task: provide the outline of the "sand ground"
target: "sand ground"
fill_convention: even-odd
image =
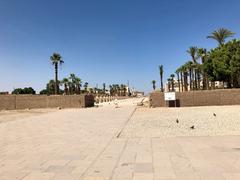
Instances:
[[[61,110],[53,109],[38,110],[10,111],[0,112],[0,180],[7,180],[18,179],[25,180],[62,180],[144,180],[240,180],[240,174],[240,116],[239,112],[240,106],[181,108],[174,109],[162,108],[150,109],[136,106],[142,98],[126,100],[118,101],[118,108],[112,103],[102,103],[98,108],[76,109],[65,109]],[[175,123],[177,118],[180,123]],[[189,128],[194,125],[194,129]]]
[[[240,106],[211,106],[207,107],[194,107],[172,108],[138,108],[131,120],[127,125],[122,133],[122,137],[164,137],[187,136],[212,136],[219,135],[217,136],[228,135],[240,135]],[[190,127],[194,126],[194,129],[190,128]]]
[[[58,110],[56,109],[33,109],[29,110],[25,109],[27,110],[13,110],[9,111],[9,110],[0,111],[0,123],[2,123],[16,120],[20,120],[24,118],[35,116],[48,113],[53,112]]]

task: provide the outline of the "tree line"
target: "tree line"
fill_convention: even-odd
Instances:
[[[176,69],[175,73],[170,75],[170,76],[167,80],[167,87],[169,91],[175,91],[175,83],[178,84],[178,91],[208,90],[215,89],[215,82],[217,81],[222,82],[224,88],[240,88],[240,39],[234,39],[227,41],[227,39],[233,37],[235,33],[225,28],[221,28],[211,33],[207,38],[217,40],[218,46],[212,49],[208,50],[205,48],[195,46],[191,46],[187,51],[191,59]],[[153,87],[154,88],[156,82],[152,81]],[[177,81],[174,81],[176,77]]]
[[[83,83],[82,79],[73,73],[70,74],[69,77],[66,77],[61,80],[60,81],[58,77],[59,71],[59,66],[61,66],[64,62],[63,58],[62,57],[59,53],[53,53],[50,57],[50,61],[54,67],[54,79],[49,80],[49,81],[46,86],[46,88],[40,91],[40,94],[56,95],[61,94],[69,95],[76,94],[88,93],[93,94],[105,94],[123,96],[130,95],[126,93],[127,91],[127,86],[123,84],[115,84],[109,85],[109,90],[106,89],[106,83],[102,83],[102,88],[98,88],[98,84],[95,88],[90,88],[88,82]],[[36,94],[36,91],[31,87],[27,88],[18,88],[13,90],[12,94]],[[61,90],[60,86],[64,87]]]
[[[113,85],[109,85],[110,96],[111,95],[125,96],[129,96],[131,95],[129,91],[128,90],[126,85],[122,84],[118,85],[120,84],[111,84]]]

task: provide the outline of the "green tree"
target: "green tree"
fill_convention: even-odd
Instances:
[[[113,95],[113,86],[111,85],[109,85],[109,89],[110,95]]]
[[[75,83],[76,89],[76,93],[79,94],[81,93],[81,89],[82,83],[81,79],[79,77],[75,77]]]
[[[161,88],[161,92],[163,92],[163,73],[164,73],[163,69],[163,65],[160,65],[159,68],[160,80]]]
[[[69,82],[68,78],[64,78],[61,82],[64,86],[64,93],[66,94],[70,93],[69,92],[68,86]]]
[[[88,82],[85,82],[84,84],[84,88],[85,92],[87,92],[88,84]]]
[[[187,51],[187,53],[191,56],[193,63],[197,63],[197,56],[198,48],[195,46],[191,46]]]
[[[125,84],[123,87],[123,95],[126,96],[127,86]]]
[[[180,93],[181,89],[180,78],[181,70],[179,67],[175,72],[177,76],[178,85],[179,91]],[[182,78],[181,77],[181,79],[182,79]]]
[[[53,53],[53,54],[50,58],[51,61],[54,66],[55,70],[55,89],[54,87],[55,91],[55,94],[58,94],[59,90],[58,75],[58,69],[59,65],[60,65],[65,62],[63,61],[61,55],[57,53]]]
[[[181,66],[177,69],[177,73],[178,71],[180,75],[181,86],[181,90],[183,93],[184,89],[184,77],[183,79],[184,75],[184,68],[185,67]]]
[[[13,94],[32,94],[32,95],[36,94],[36,91],[31,87],[24,87],[26,88],[21,89],[23,88],[18,88],[13,90],[12,93]]]
[[[187,70],[189,72],[184,75],[189,75],[189,79],[190,91],[193,90],[193,83],[194,85],[193,80],[194,82],[193,73],[193,67],[194,69],[193,62],[192,61],[188,61],[184,66],[186,71]]]
[[[192,59],[192,63],[193,61],[191,72],[192,70],[193,82],[193,89],[196,88],[194,89],[198,89],[198,85],[197,80],[199,78],[197,78],[199,75],[197,67],[197,61],[198,57],[197,56],[198,52],[198,48],[197,47],[191,46],[187,51],[191,57]]]
[[[152,85],[154,91],[156,88],[156,81],[154,80],[152,80]]]
[[[208,54],[207,50],[203,48],[199,48],[198,51],[198,56],[201,60],[201,63],[203,63],[199,66],[201,70],[202,75],[203,79],[202,77],[203,90],[209,89],[208,88],[208,79],[207,74],[204,70],[203,65],[206,61],[208,56]]]
[[[167,82],[168,88],[168,92],[172,91],[171,90],[171,78],[168,78],[167,80],[168,84]]]
[[[49,93],[47,89],[44,89],[39,92],[40,95],[44,95],[48,94],[49,96]]]
[[[228,88],[232,87],[236,88],[240,86],[240,40],[235,40],[234,38],[234,40],[228,42],[228,43],[224,44],[221,46],[211,50],[209,54],[209,58],[208,59],[204,65],[205,70],[208,74],[212,81],[222,81],[226,83]]]
[[[107,84],[103,83],[103,91],[104,95],[106,92],[106,85]]]
[[[76,86],[75,88],[76,80],[75,82],[76,78],[76,75],[73,73],[72,72],[69,76],[69,86],[70,94],[72,94],[76,93]]]
[[[233,33],[233,32],[229,30],[224,28],[219,28],[221,29],[216,30],[211,33],[212,34],[206,37],[209,38],[216,40],[219,44],[221,46],[225,43],[226,39],[231,37],[236,33]]]
[[[174,84],[175,84],[174,79],[175,75],[173,74],[171,74],[170,77],[171,81],[172,91],[175,91]]]
[[[189,72],[188,65],[186,62],[185,64],[181,66],[181,70],[183,74],[184,89],[184,91],[188,91],[188,77],[189,73],[187,72]]]
[[[48,94],[55,94],[56,91],[55,90],[56,87],[55,86],[56,84],[54,80],[51,80],[47,83],[46,88],[47,92],[48,90]]]

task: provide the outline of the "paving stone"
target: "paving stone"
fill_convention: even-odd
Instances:
[[[59,180],[63,179],[72,180],[204,180],[240,180],[240,136],[190,136],[172,137],[152,136],[158,134],[154,126],[159,126],[159,124],[150,124],[146,130],[135,122],[139,120],[142,121],[145,117],[138,114],[134,114],[132,119],[128,119],[137,105],[132,103],[135,100],[125,100],[118,109],[111,105],[96,108],[84,109],[68,109],[35,116],[31,116],[23,118],[23,116],[15,117],[18,120],[6,121],[0,124],[0,180],[11,180],[15,179],[28,180]],[[136,136],[135,132],[141,132],[141,136]],[[149,109],[145,109],[143,113],[149,113]],[[117,137],[119,132],[123,132],[122,136]],[[134,119],[134,123],[130,122]]]
[[[134,172],[137,173],[153,173],[153,167],[152,163],[136,163],[134,168]]]
[[[50,166],[43,172],[50,173],[68,173],[72,172],[75,167],[71,166]]]

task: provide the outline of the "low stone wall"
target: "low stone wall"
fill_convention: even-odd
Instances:
[[[176,98],[177,100],[176,105],[179,107],[201,106],[226,105],[240,105],[240,89],[224,89],[222,90],[213,90],[201,91],[181,92],[176,92]],[[164,99],[164,93],[158,92],[154,92],[150,94],[150,106],[153,107],[171,107],[175,106],[175,102],[165,102]]]
[[[6,95],[0,95],[0,110],[7,109],[16,109],[16,96]]]
[[[0,95],[0,110],[12,110],[16,109],[39,108],[53,108],[57,107],[66,108],[77,108],[90,107],[94,106],[94,97],[91,95],[56,95],[51,96],[43,95]]]

